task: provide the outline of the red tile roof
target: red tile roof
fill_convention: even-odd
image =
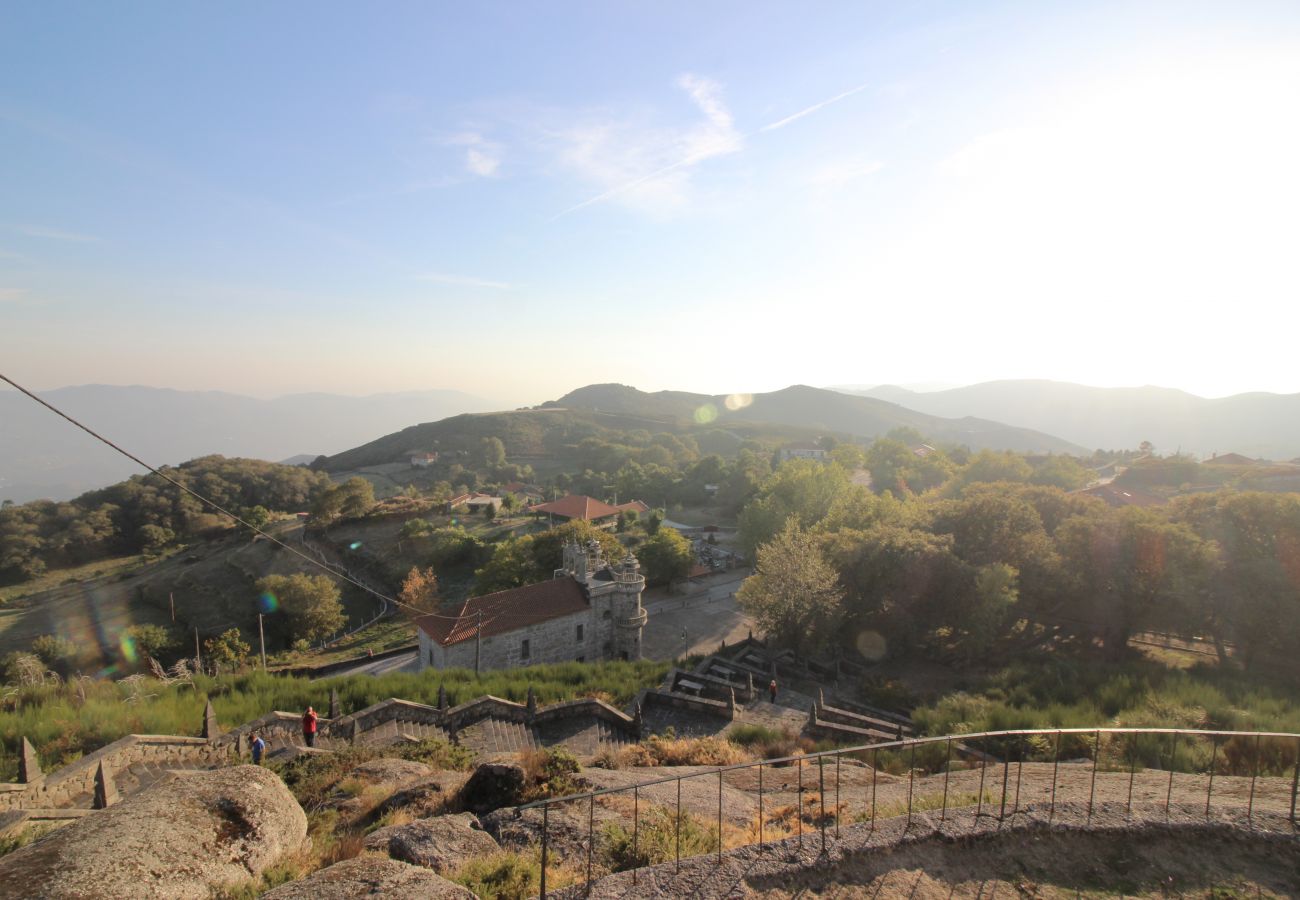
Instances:
[[[1079,490],[1077,493],[1098,498],[1115,507],[1134,506],[1140,506],[1145,507],[1163,505],[1165,500],[1157,496],[1144,491],[1121,486],[1111,483]]]
[[[533,512],[550,514],[573,520],[591,521],[617,515],[620,509],[590,497],[582,495],[569,495],[552,502],[536,505],[530,508]]]
[[[428,615],[417,618],[416,625],[443,647],[475,638],[476,626],[481,618],[483,638],[493,636],[589,609],[589,601],[584,588],[570,575],[466,600],[454,619],[441,615]]]
[[[650,507],[642,501],[638,500],[633,500],[616,506],[617,511],[634,511],[640,514],[649,513]]]

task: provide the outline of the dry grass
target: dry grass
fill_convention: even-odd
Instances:
[[[628,746],[621,749],[615,758],[616,765],[605,766],[609,768],[670,766],[723,766],[752,761],[753,757],[741,748],[727,740],[714,736],[698,738],[674,738],[655,736],[642,743]]]

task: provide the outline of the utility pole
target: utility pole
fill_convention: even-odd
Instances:
[[[174,593],[169,591],[169,600],[171,615],[171,620],[174,625],[176,619],[174,603]]]
[[[258,616],[259,632],[259,636],[261,655],[261,659],[264,672],[267,671],[267,666],[264,635],[263,620],[263,614],[259,613]]]
[[[481,636],[481,626],[482,614],[481,610],[476,613],[476,630],[475,634],[476,638],[475,649],[475,670],[476,676],[480,673]]]

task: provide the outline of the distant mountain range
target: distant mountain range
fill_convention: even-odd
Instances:
[[[491,402],[459,391],[437,390],[354,397],[321,393],[294,394],[267,400],[220,392],[194,392],[135,386],[86,385],[41,392],[41,396],[151,464],[173,464],[212,453],[274,460],[313,458],[317,455],[334,453],[406,425],[437,420],[460,413],[490,410]],[[0,391],[0,498],[23,502],[37,498],[66,499],[139,473],[140,468],[16,391]]]
[[[1158,387],[1100,388],[1043,380],[1006,380],[932,392],[920,392],[888,385],[867,389],[837,388],[841,392],[895,403],[912,410],[942,417],[974,416],[1047,432],[1088,448],[1116,449],[1135,448],[1143,441],[1151,441],[1159,453],[1181,451],[1202,456],[1235,451],[1254,458],[1289,460],[1300,456],[1300,394],[1249,393],[1209,400],[1183,391]]]
[[[723,426],[729,422],[761,422],[836,432],[864,438],[876,438],[900,426],[912,426],[935,441],[963,444],[976,449],[1007,449],[1026,452],[1080,453],[1084,448],[1043,432],[974,417],[944,418],[873,397],[857,397],[826,389],[797,385],[773,392],[748,395],[711,395],[664,391],[650,394],[623,385],[605,384],[582,387],[544,406],[597,410],[601,412],[669,417],[688,422],[714,421]]]
[[[912,426],[938,441],[949,441],[976,447],[1038,452],[1082,453],[1085,449],[1047,434],[972,418],[946,419],[913,411],[885,401],[804,386],[756,395],[710,395],[670,391],[649,393],[616,383],[585,386],[531,410],[460,416],[440,422],[410,427],[329,458],[324,465],[325,471],[336,472],[399,461],[412,452],[435,449],[445,453],[475,453],[482,437],[500,437],[511,456],[562,456],[565,448],[603,429],[687,432],[705,437],[728,433],[736,446],[744,439],[805,441],[829,433],[872,439],[900,426]]]

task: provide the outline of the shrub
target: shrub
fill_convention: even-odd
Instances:
[[[683,858],[717,851],[719,838],[717,827],[707,825],[691,813],[683,811],[678,816],[664,807],[655,806],[642,816],[634,839],[633,831],[619,822],[609,822],[603,826],[599,841],[602,855],[611,870],[623,871],[675,859],[678,853]]]
[[[525,751],[519,757],[525,776],[524,803],[552,797],[564,796],[581,792],[582,788],[573,777],[580,771],[580,766],[575,756],[561,747]]]
[[[539,851],[524,853],[502,851],[486,856],[468,860],[448,876],[450,880],[464,886],[477,896],[486,900],[522,900],[536,896],[540,889],[541,864]],[[568,868],[550,863],[547,873],[547,891],[571,885],[578,880],[577,874]]]

